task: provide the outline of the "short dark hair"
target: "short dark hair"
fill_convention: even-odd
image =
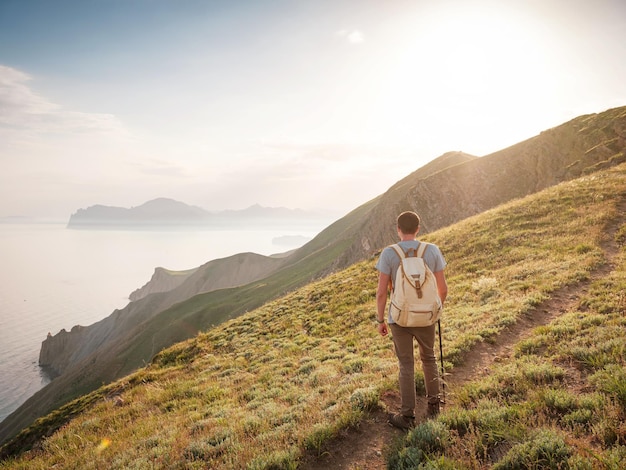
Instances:
[[[400,230],[403,234],[413,234],[418,232],[420,225],[421,221],[419,215],[414,212],[410,211],[405,211],[400,214],[397,218],[397,225]]]

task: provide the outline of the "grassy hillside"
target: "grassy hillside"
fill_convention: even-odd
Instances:
[[[171,304],[168,292],[156,293],[132,303],[99,323],[109,322],[120,333],[111,337],[108,326],[102,330],[109,340],[34,395],[0,424],[0,443],[5,441],[33,422],[37,418],[98,387],[119,378],[144,365],[162,348],[196,335],[200,331],[258,307],[270,299],[275,298],[306,283],[328,269],[348,243],[341,235],[360,219],[371,203],[362,206],[327,228],[314,240],[301,249],[296,256],[285,261],[279,260],[284,265],[283,269],[264,279],[245,286],[218,290],[191,297],[164,309],[163,304]],[[91,338],[87,337],[88,344],[94,344]]]
[[[496,341],[500,332],[513,324],[558,289],[587,279],[592,271],[608,263],[602,246],[615,223],[622,250],[619,262],[603,282],[597,283],[578,312],[571,312],[519,345],[514,360],[499,363],[490,375],[461,392],[458,407],[447,409],[438,420],[422,424],[407,436],[407,442],[388,457],[396,468],[415,468],[414,463],[431,461],[431,468],[543,468],[526,462],[547,459],[557,468],[609,468],[623,457],[626,440],[625,418],[624,309],[624,205],[626,201],[626,165],[584,177],[507,204],[424,237],[440,245],[448,261],[449,296],[444,318],[447,371],[452,371],[479,342]],[[376,335],[374,258],[319,280],[158,354],[149,366],[80,398],[36,422],[1,449],[6,458],[0,468],[296,468],[303,455],[321,452],[341,429],[358,426],[365,413],[379,406],[382,392],[396,387],[396,366],[390,340]],[[203,295],[193,299],[201,311]],[[185,314],[174,309],[168,315]],[[417,387],[424,381],[418,373]],[[225,295],[224,314],[229,309]]]
[[[154,294],[114,313],[104,321],[71,334],[73,347],[57,352],[50,341],[51,354],[62,366],[63,374],[34,395],[0,424],[0,442],[4,442],[39,417],[77,397],[126,374],[150,361],[156,352],[221,322],[257,308],[266,302],[322,276],[368,258],[379,248],[395,240],[395,231],[390,229],[399,210],[416,209],[423,217],[422,233],[427,233],[516,198],[530,194],[563,181],[626,161],[626,106],[577,118],[503,150],[479,159],[457,151],[441,156],[395,184],[384,194],[363,205],[333,224],[304,246],[281,259],[268,259],[267,273],[257,272],[259,281],[234,289],[219,290],[198,298],[192,296],[212,289],[215,278],[229,278],[232,286],[241,285],[239,264],[246,255],[242,253],[220,263],[212,262],[200,268],[179,287],[171,291]]]
[[[395,469],[416,469],[430,461],[430,468],[449,469],[591,469],[620,470],[626,467],[626,296],[626,259],[623,250],[616,267],[607,277],[595,283],[579,305],[549,325],[535,329],[532,335],[515,346],[513,358],[490,369],[486,374],[456,391],[456,403],[444,411],[437,420],[423,422],[408,434],[403,442],[389,457],[388,466]],[[624,229],[621,234],[623,245],[626,240]]]

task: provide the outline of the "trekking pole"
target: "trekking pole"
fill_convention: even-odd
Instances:
[[[442,341],[441,322],[439,318],[438,323],[439,339],[440,353],[441,375],[441,382],[442,386],[443,398],[442,403],[444,403],[444,405],[446,400],[445,395],[445,381],[444,362]]]

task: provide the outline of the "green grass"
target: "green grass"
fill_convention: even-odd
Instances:
[[[414,439],[415,430],[408,435],[403,445],[389,459],[389,468],[547,469],[622,469],[626,460],[626,306],[623,294],[626,290],[626,257],[621,239],[625,225],[623,219],[616,233],[616,241],[623,247],[610,274],[594,283],[576,307],[547,326],[536,328],[531,336],[516,344],[514,357],[508,362],[495,364],[486,378],[465,385],[456,395],[456,405],[445,410],[434,423],[444,427],[439,432],[446,437],[439,448],[430,449]],[[597,249],[579,249],[580,244],[571,243],[573,250],[579,254],[592,253]],[[624,195],[624,187],[620,185],[613,188],[616,195]],[[561,251],[568,251],[568,245],[561,245]]]
[[[377,335],[375,320],[376,271],[374,258],[328,276],[159,353],[147,367],[75,401],[36,422],[2,450],[17,454],[0,463],[0,468],[207,468],[294,469],[305,453],[320,454],[342,430],[358,426],[364,414],[378,407],[381,393],[397,386],[397,367],[390,340]],[[626,269],[623,259],[607,278],[595,283],[578,307],[517,345],[513,359],[497,364],[490,376],[457,392],[458,407],[448,407],[438,420],[424,423],[407,435],[406,441],[389,459],[390,468],[594,468],[617,468],[626,446],[624,371]],[[588,279],[592,271],[606,262],[601,246],[609,225],[620,216],[618,204],[626,192],[626,166],[591,175],[505,205],[424,237],[440,246],[450,264],[447,273],[450,291],[444,315],[445,368],[452,370],[479,341],[497,341],[497,334],[560,288]],[[216,295],[193,298],[198,313],[210,298],[214,307]],[[223,291],[223,315],[229,316],[228,291]],[[166,315],[187,315],[175,305]],[[626,233],[622,225],[616,238]]]

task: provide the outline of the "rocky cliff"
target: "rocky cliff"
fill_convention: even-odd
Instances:
[[[282,260],[278,257],[271,257],[250,253],[243,253],[226,258],[211,261],[198,268],[184,271],[171,271],[156,267],[153,278],[144,286],[131,294],[134,299],[123,310],[116,310],[108,317],[87,327],[74,326],[69,333],[64,329],[55,335],[50,335],[43,341],[38,363],[60,376],[73,364],[77,364],[114,340],[123,336],[140,324],[162,311],[197,294],[246,284],[265,277],[281,266]]]
[[[189,269],[191,270],[177,271],[169,270],[161,267],[157,267],[150,280],[150,281],[140,288],[132,292],[129,296],[129,301],[136,301],[150,294],[160,292],[166,292],[174,289],[179,286],[195,272],[197,268]]]
[[[80,347],[81,330],[85,328],[76,324],[69,333],[64,328],[53,337],[49,332],[46,340],[43,341],[39,356],[39,365],[47,369],[53,376],[58,375],[63,368],[73,359],[67,355],[67,351],[77,351]],[[59,367],[58,360],[63,357],[63,365]]]

